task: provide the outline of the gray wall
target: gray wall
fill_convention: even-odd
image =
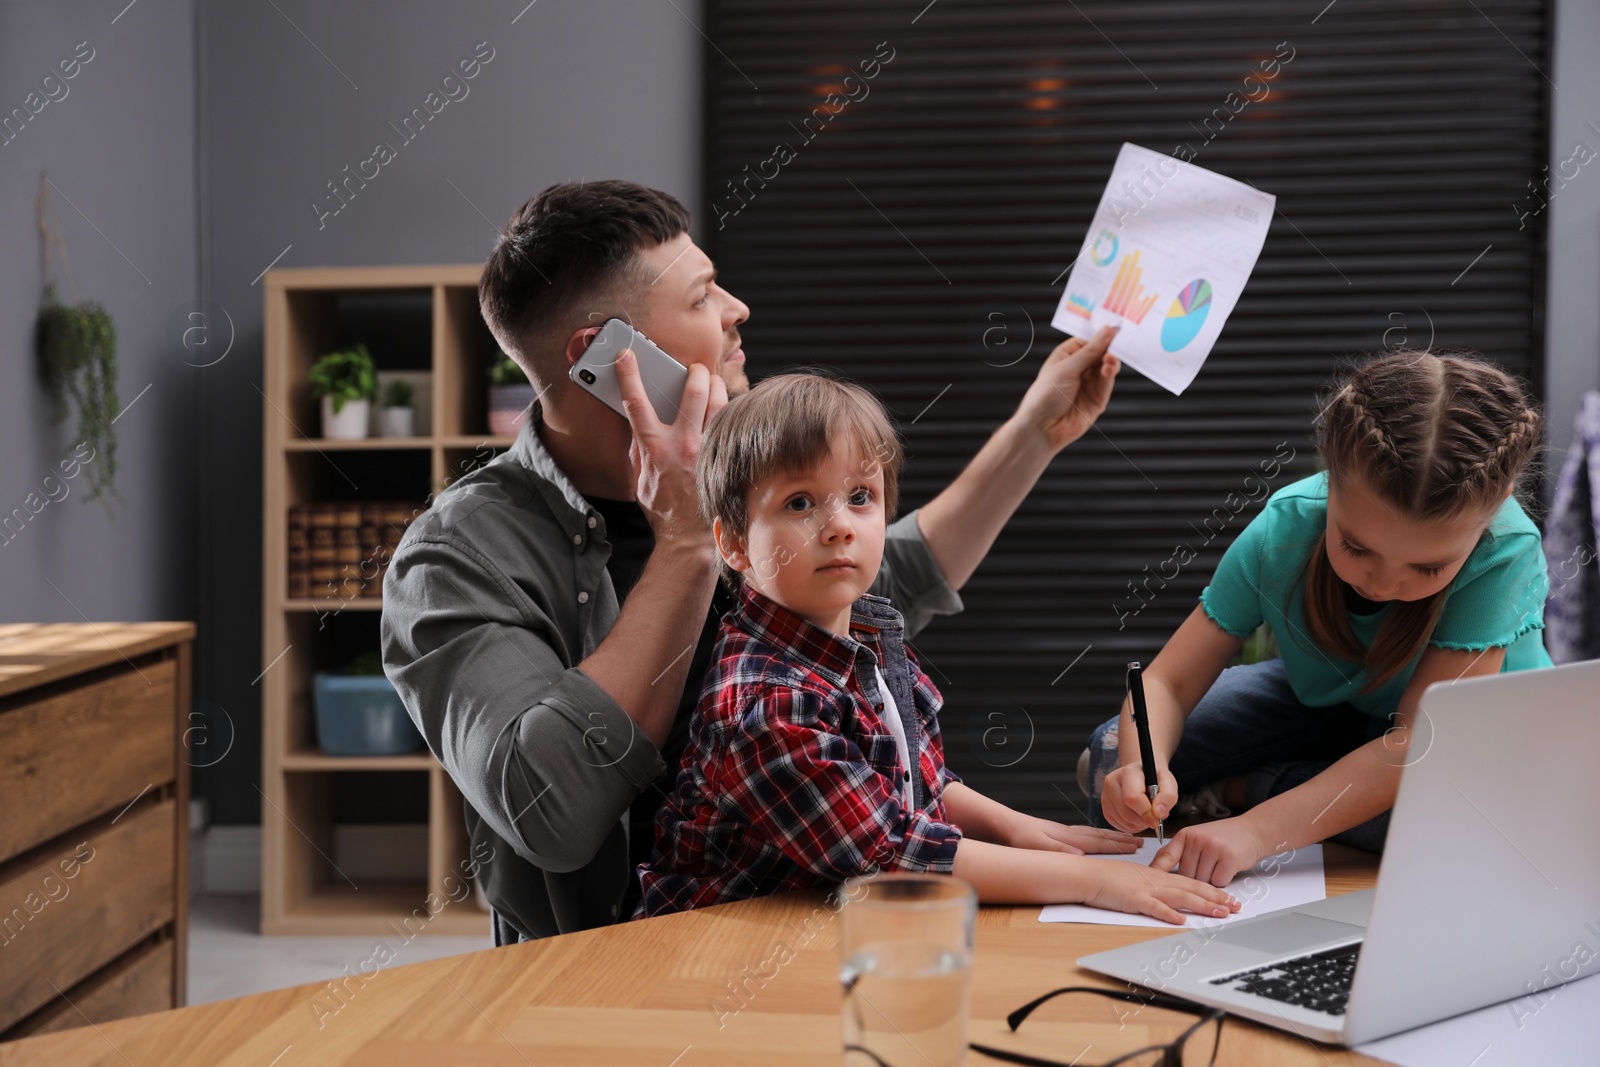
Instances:
[[[1547,218],[1549,249],[1547,282],[1546,383],[1548,442],[1555,450],[1550,457],[1551,474],[1557,473],[1571,443],[1573,420],[1583,391],[1600,389],[1600,157],[1580,167],[1576,176],[1548,198]],[[1600,40],[1600,4],[1590,0],[1558,0],[1556,7],[1553,81],[1559,88],[1553,92],[1550,174],[1558,174],[1579,143],[1600,154],[1600,66],[1594,59]],[[1521,211],[1537,202],[1518,198]]]
[[[192,0],[144,0],[118,17],[120,5],[76,2],[0,4],[0,117],[28,107],[29,93],[53,96],[0,151],[0,421],[0,517],[20,507],[29,518],[0,537],[0,621],[48,621],[188,619],[194,616],[195,375],[172,340],[168,319],[192,306],[196,288],[194,27]],[[34,204],[42,170],[59,189],[50,191],[80,298],[100,301],[117,327],[120,403],[128,406],[114,427],[118,444],[116,486],[124,501],[109,516],[99,503],[86,503],[85,476],[45,483],[77,442],[77,411],[53,425],[47,392],[37,372],[33,341],[43,278]],[[83,41],[89,59],[71,80],[42,83]]]
[[[201,530],[208,557],[201,563],[200,620],[210,641],[200,660],[196,695],[226,710],[239,738],[226,760],[204,775],[218,822],[246,822],[258,819],[259,690],[251,684],[263,666],[260,644],[261,340],[262,286],[251,281],[289,245],[278,266],[482,262],[498,225],[525,199],[556,180],[623,176],[672,192],[693,207],[699,200],[701,36],[672,3],[631,0],[541,0],[524,10],[521,2],[317,4],[304,0],[243,4],[202,1],[203,137],[205,278],[212,307],[227,310],[238,332],[233,351],[203,378]],[[491,60],[409,145],[390,130],[483,41],[494,51]],[[380,139],[394,143],[398,154],[336,215],[320,220],[310,205],[347,164],[354,169]],[[698,4],[677,0],[677,8],[698,19]]]

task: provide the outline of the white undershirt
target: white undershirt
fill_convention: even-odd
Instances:
[[[901,770],[900,784],[902,788],[903,804],[907,811],[915,811],[914,792],[909,770],[913,766],[904,726],[898,711],[897,705],[879,668],[874,665],[878,690],[882,694],[884,706],[881,715],[895,742]]]

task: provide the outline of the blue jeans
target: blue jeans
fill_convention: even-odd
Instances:
[[[1226,669],[1191,713],[1169,767],[1182,794],[1239,775],[1247,775],[1246,802],[1251,807],[1306,782],[1350,752],[1389,730],[1390,719],[1370,716],[1346,704],[1315,708],[1303,705],[1290,687],[1281,659]],[[1113,718],[1095,729],[1089,742],[1090,818],[1095,825],[1106,826],[1100,797],[1105,778],[1119,764],[1118,718]],[[1385,812],[1364,823],[1329,838],[1335,842],[1381,853],[1390,814]]]

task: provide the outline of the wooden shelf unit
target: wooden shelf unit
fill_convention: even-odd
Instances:
[[[338,666],[357,643],[377,648],[380,598],[288,597],[288,510],[294,504],[350,500],[414,500],[419,512],[431,494],[511,445],[514,439],[487,433],[487,369],[497,350],[479,315],[476,292],[480,267],[466,266],[276,269],[264,277],[264,483],[262,676],[263,798],[262,934],[390,936],[408,918],[431,933],[467,935],[488,931],[489,919],[472,898],[450,902],[428,919],[428,892],[450,900],[447,877],[457,898],[469,849],[459,791],[427,750],[397,756],[343,757],[326,755],[316,747],[312,700],[312,673]],[[320,415],[306,376],[320,355],[364,338],[350,336],[352,304],[365,300],[369,319],[373,301],[393,300],[411,326],[426,307],[432,417],[427,433],[405,438],[320,439]],[[403,883],[348,880],[333,860],[334,777],[375,772],[426,775],[428,796],[426,877]],[[378,369],[420,370],[413,350],[402,367],[386,366],[383,346],[368,342]],[[405,331],[408,351],[423,344]]]

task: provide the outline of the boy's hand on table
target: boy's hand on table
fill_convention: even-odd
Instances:
[[[1246,815],[1187,827],[1181,830],[1153,857],[1150,866],[1158,871],[1173,871],[1221,887],[1229,884],[1238,873],[1249,870],[1264,858],[1275,853],[1254,833]]]
[[[1208,917],[1221,918],[1239,910],[1240,902],[1223,890],[1186,877],[1127,863],[1097,864],[1097,887],[1085,897],[1084,903],[1101,908],[1146,915],[1179,926],[1186,921],[1178,909]]]
[[[1003,844],[1014,848],[1082,854],[1087,853],[1132,853],[1140,846],[1140,839],[1117,831],[1083,826],[1073,826],[1018,813]]]
[[[1105,819],[1118,829],[1130,832],[1156,829],[1157,821],[1164,820],[1176,804],[1178,796],[1176,779],[1166,767],[1158,767],[1157,774],[1159,789],[1155,803],[1156,819],[1151,818],[1151,805],[1141,763],[1132,763],[1118,768],[1106,775],[1102,790],[1102,808]]]

